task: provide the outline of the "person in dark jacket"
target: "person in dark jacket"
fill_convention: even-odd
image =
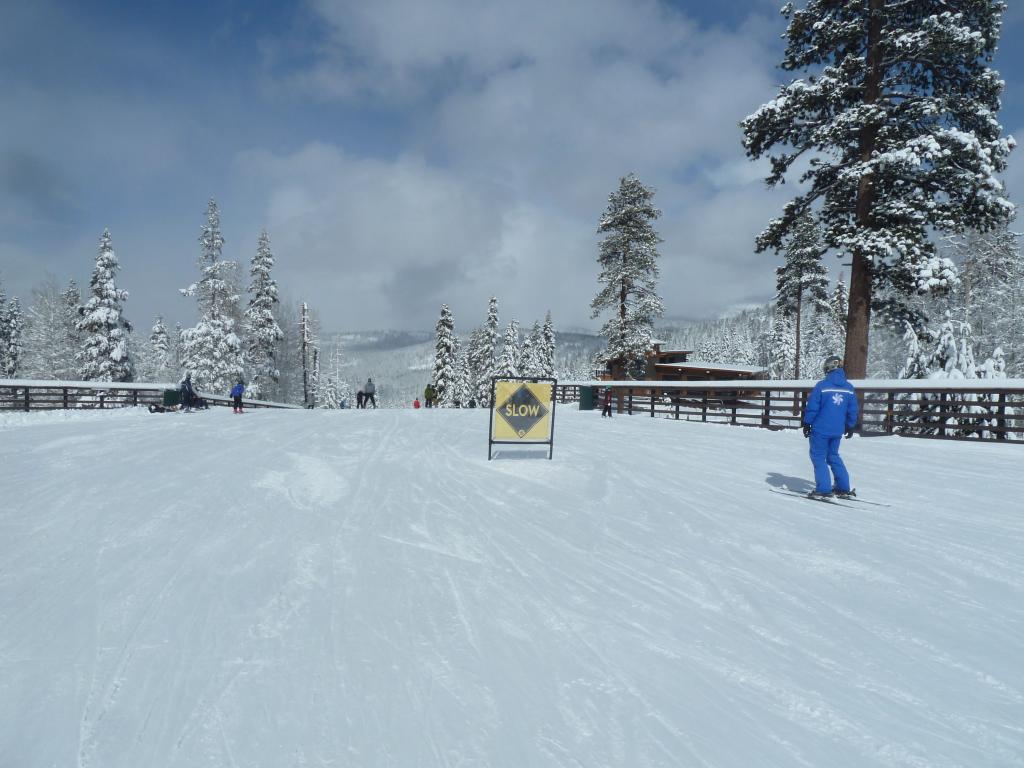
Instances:
[[[242,399],[245,391],[245,387],[243,379],[239,378],[236,384],[232,388],[230,393],[233,400],[233,413],[242,413],[243,411]]]
[[[603,408],[602,409],[602,417],[612,417],[612,391],[611,387],[606,387],[602,395]]]
[[[434,388],[432,383],[428,383],[424,391],[424,395],[425,407],[430,408],[434,407],[436,396],[436,391]]]
[[[839,454],[839,447],[844,434],[846,438],[852,437],[858,418],[858,405],[855,390],[846,378],[841,359],[834,356],[825,361],[824,368],[825,378],[816,384],[809,396],[803,418],[803,434],[810,439],[810,457],[814,468],[815,488],[810,495],[822,497],[851,495],[853,491],[848,472]]]
[[[372,380],[372,378],[368,378],[366,383],[363,388],[364,397],[363,408],[367,407],[367,404],[372,402],[374,409],[378,408],[375,398],[375,385]]]
[[[195,404],[196,396],[191,377],[191,373],[187,372],[185,377],[180,386],[181,406],[184,411],[189,412]]]

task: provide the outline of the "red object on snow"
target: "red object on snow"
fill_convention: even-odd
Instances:
[[[416,397],[413,402],[413,408],[418,410],[421,406],[420,400]]]

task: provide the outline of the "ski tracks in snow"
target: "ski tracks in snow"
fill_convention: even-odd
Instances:
[[[535,766],[887,766],[1022,765],[1024,702],[1018,659],[1024,654],[1024,530],[1008,499],[1024,492],[1013,471],[1019,448],[854,440],[843,451],[865,495],[892,488],[892,509],[845,509],[794,503],[765,493],[763,478],[808,476],[806,444],[798,435],[559,411],[554,460],[517,458],[511,448],[486,461],[487,411],[372,411],[118,416],[6,430],[22,442],[5,452],[0,488],[22,511],[0,515],[0,597],[6,600],[2,667],[16,698],[47,686],[50,668],[73,685],[52,689],[35,710],[0,699],[0,711],[19,733],[50,733],[52,739],[14,738],[8,752],[24,764],[75,764],[88,768],[146,765]],[[969,495],[930,493],[951,478],[960,486],[985,490],[990,472],[1018,484],[965,509]],[[103,453],[120,471],[96,481],[84,458]],[[33,482],[38,462],[61,467],[61,485]],[[921,488],[899,484],[898,466],[918,467]],[[958,457],[955,466],[935,465],[945,454]]]

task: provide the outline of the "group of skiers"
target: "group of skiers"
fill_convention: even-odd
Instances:
[[[204,409],[208,407],[206,401],[198,395],[192,381],[191,372],[187,372],[179,387],[179,394],[180,410],[187,412],[198,409]],[[240,377],[230,391],[234,413],[239,414],[244,412],[242,400],[245,392],[245,381]],[[166,408],[154,406],[150,408],[151,412],[165,411]]]
[[[427,408],[434,408],[438,407],[438,394],[436,389],[432,383],[428,383],[424,390],[422,404],[418,397],[414,398],[413,405],[413,409],[419,409],[423,404]],[[471,398],[464,407],[473,408],[477,408],[476,398]],[[455,408],[462,408],[464,404],[459,400],[454,400],[452,404]]]
[[[366,408],[369,403],[372,403],[374,410],[377,406],[375,396],[375,392],[376,388],[372,378],[368,378],[362,389],[357,392],[357,408]]]

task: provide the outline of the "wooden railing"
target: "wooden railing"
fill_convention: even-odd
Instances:
[[[1024,441],[1024,379],[962,381],[939,384],[929,380],[872,380],[854,381],[861,407],[858,432],[863,435],[899,435],[942,439],[1009,440]],[[670,382],[620,381],[565,382],[558,385],[557,400],[562,403],[579,402],[582,387],[597,387],[593,408],[601,410],[603,388],[611,386],[614,409],[617,413],[778,429],[800,427],[807,396],[814,385],[813,381],[761,381]]]
[[[22,410],[97,409],[157,405],[162,405],[164,389],[178,389],[177,385],[156,383],[69,382],[61,381],[0,379],[0,410]],[[298,408],[299,406],[252,399],[243,399],[243,404],[250,408]],[[198,392],[199,396],[212,406],[226,406],[232,403],[231,397]]]

